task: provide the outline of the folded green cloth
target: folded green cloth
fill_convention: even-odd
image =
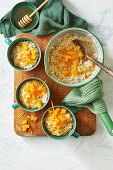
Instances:
[[[65,28],[72,27],[78,27],[87,28],[88,25],[86,21],[83,19],[74,15],[70,12],[67,9],[64,5],[63,6],[62,0],[49,0],[47,4],[42,8],[40,12],[39,27],[37,27],[30,32],[32,34],[36,36],[44,36],[57,33],[59,31]],[[3,34],[5,38],[6,37],[11,37],[15,36],[21,32],[19,31],[14,28],[13,27],[10,22],[10,12],[8,12],[0,21],[0,34]],[[44,0],[28,0],[28,2],[31,2],[38,7]]]
[[[81,87],[79,87],[73,88],[73,89],[63,100],[61,104],[62,105],[68,107],[74,114],[77,111],[81,110],[83,108],[87,108],[93,112],[93,113],[97,114],[101,114],[107,112],[107,108],[105,103],[103,99],[102,100],[103,94],[103,88],[102,81],[98,78],[96,78],[87,84]]]

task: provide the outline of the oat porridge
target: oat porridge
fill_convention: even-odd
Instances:
[[[22,85],[19,91],[19,98],[21,102],[26,108],[33,109],[37,108],[41,109],[44,103],[45,104],[47,102],[48,92],[47,94],[47,89],[44,84],[46,83],[43,83],[42,85],[42,83],[35,80],[30,80],[32,81],[28,81]]]
[[[39,55],[39,53],[35,44],[29,41],[22,41],[20,42],[16,45],[14,47],[12,51],[12,53],[11,57],[14,63],[14,65],[18,67],[18,68],[25,69],[29,69],[33,67],[37,62]]]
[[[49,53],[48,62],[48,71],[50,75],[51,75],[58,80],[65,83],[76,83],[81,82],[86,79],[90,77],[95,68],[95,64],[89,60],[87,58],[85,61],[83,60],[84,56],[84,54],[80,46],[75,44],[73,41],[73,40],[77,39],[87,43],[87,44],[89,48],[89,55],[94,58],[96,59],[97,58],[95,54],[93,45],[87,40],[85,38],[79,37],[76,35],[70,35],[68,34],[58,39],[52,46]]]
[[[49,110],[47,116],[45,118],[45,125],[50,134],[54,135],[55,136],[64,136],[68,134],[69,134],[73,127],[73,119],[70,113],[64,108],[54,108],[54,110],[52,109]]]

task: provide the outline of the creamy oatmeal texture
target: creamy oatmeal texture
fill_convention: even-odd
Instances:
[[[35,80],[30,80],[32,81],[29,81],[23,84],[19,91],[19,98],[22,104],[27,108],[33,109],[37,108],[41,109],[43,105],[44,104],[48,101],[47,100],[48,95],[46,87],[44,85],[45,83],[42,84],[42,83]]]
[[[85,42],[88,45],[89,49],[89,55],[95,58],[96,58],[95,54],[94,53],[94,48],[92,44],[85,39],[76,35],[67,35],[58,39],[56,43],[53,44],[50,50],[49,56],[48,58],[49,62],[48,67],[49,74],[51,75],[58,80],[65,83],[76,83],[81,82],[86,79],[91,75],[95,68],[95,64],[88,60],[83,61],[84,54],[82,50],[79,45],[76,45],[73,41],[73,40],[78,39]]]
[[[12,58],[14,63],[18,68],[25,69],[29,69],[33,67],[37,62],[39,55],[39,53],[37,49],[35,44],[29,41],[22,41],[20,42],[16,45],[14,47],[12,51],[12,53],[11,58]]]
[[[47,115],[45,119],[45,125],[50,134],[54,135],[55,136],[64,136],[68,134],[69,134],[73,127],[73,119],[70,113],[64,108],[54,108],[54,110],[51,109],[49,110]]]

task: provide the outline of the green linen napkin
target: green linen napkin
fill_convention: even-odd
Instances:
[[[78,27],[87,28],[88,24],[85,20],[79,17],[74,15],[70,12],[67,9],[64,5],[63,6],[62,0],[49,0],[47,4],[42,8],[40,12],[39,27],[37,27],[30,32],[32,34],[36,36],[44,36],[57,33],[59,31],[65,28],[72,27]],[[17,30],[11,25],[10,20],[10,12],[8,12],[0,21],[0,34],[3,34],[5,38],[6,37],[11,37],[15,36],[21,32]],[[28,0],[28,2],[30,2],[37,6],[37,7],[45,0]]]
[[[83,108],[87,108],[93,112],[93,113],[97,114],[101,114],[107,112],[107,108],[105,103],[103,99],[102,100],[103,94],[103,88],[102,81],[98,78],[93,79],[92,81],[85,85],[81,87],[77,87],[73,88],[73,89],[63,100],[61,104],[62,105],[68,107],[74,114],[77,111],[81,110]]]

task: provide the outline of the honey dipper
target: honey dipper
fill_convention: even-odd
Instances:
[[[45,0],[36,10],[29,15],[27,14],[21,19],[20,20],[18,23],[20,27],[24,28],[26,26],[32,21],[32,18],[38,10],[44,6],[48,1],[49,0]]]

